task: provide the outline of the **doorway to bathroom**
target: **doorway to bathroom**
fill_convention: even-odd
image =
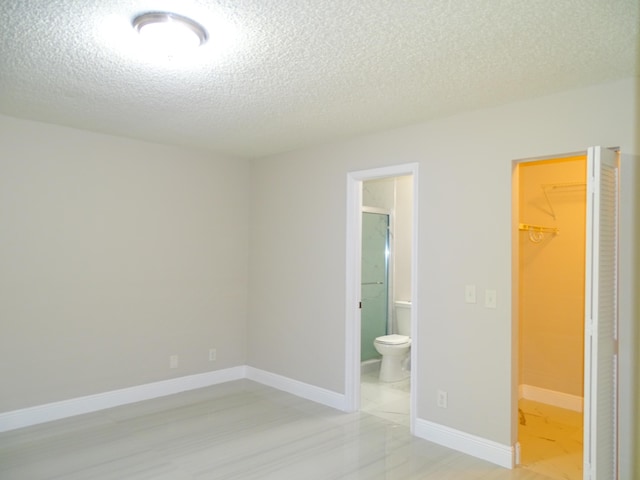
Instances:
[[[618,161],[616,152],[593,146],[585,153],[527,161],[515,162],[513,190],[514,220],[514,302],[514,350],[517,354],[517,420],[516,422],[520,466],[554,478],[571,479],[614,478],[616,458],[617,280],[617,257]]]
[[[414,415],[413,410],[415,392],[417,337],[416,253],[417,237],[417,163],[357,172],[348,173],[347,251],[347,292],[345,386],[347,408],[352,411],[361,410],[412,427]],[[406,376],[397,381],[379,382],[381,356],[374,346],[374,339],[398,332],[393,305],[399,301],[411,302],[411,345],[406,364]]]
[[[411,176],[405,176],[364,181],[363,186],[361,239],[361,380],[360,384],[361,398],[360,411],[409,427],[410,370],[409,365],[410,343],[409,332],[399,330],[396,306],[400,297],[405,304],[410,305],[410,246],[406,240],[411,238]],[[407,339],[395,345],[382,344],[387,338],[396,340]]]

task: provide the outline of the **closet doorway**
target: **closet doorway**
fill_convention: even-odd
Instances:
[[[585,153],[520,162],[514,164],[514,303],[515,329],[518,333],[513,350],[518,352],[517,432],[520,465],[553,478],[570,479],[614,478],[616,463],[616,406],[617,256],[618,162],[616,152],[598,147],[592,147]]]
[[[520,461],[522,466],[556,478],[582,479],[583,432],[585,264],[586,193],[586,154],[524,163],[518,165],[518,199],[519,359],[518,439],[521,451]]]

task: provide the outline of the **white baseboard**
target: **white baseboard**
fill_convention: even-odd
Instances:
[[[345,395],[282,376],[252,367],[246,366],[246,378],[277,389],[339,410],[346,410],[346,402]]]
[[[513,469],[515,460],[515,451],[514,447],[502,444],[429,421],[417,418],[415,424],[414,435],[437,444],[441,445],[490,462],[506,468]]]
[[[346,399],[344,395],[246,365],[232,368],[188,376],[131,387],[8,412],[0,413],[0,432],[7,431],[137,402],[240,379],[246,378],[277,389],[342,411],[346,411]],[[515,451],[513,447],[504,445],[441,425],[421,419],[416,419],[413,433],[419,437],[449,448],[483,459],[506,468],[513,468]]]
[[[519,394],[520,398],[531,400],[550,405],[579,412],[583,412],[583,397],[546,389],[530,385],[523,384],[519,386]]]
[[[87,396],[6,412],[0,414],[0,432],[7,431],[64,418],[155,398],[235,380],[245,378],[245,366],[231,368],[187,376]]]
[[[17,410],[0,413],[0,432],[3,432],[96,411],[214,385],[230,381],[246,378],[309,400],[341,410],[345,410],[345,396],[341,394],[248,366],[239,366],[232,368],[203,373],[126,388]]]

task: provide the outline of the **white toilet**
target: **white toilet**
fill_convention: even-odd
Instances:
[[[394,304],[394,309],[397,333],[389,335],[378,337],[374,340],[374,347],[382,356],[379,378],[381,382],[394,382],[402,380],[409,376],[408,364],[411,341],[410,335],[411,331],[411,302],[405,301],[396,301]]]

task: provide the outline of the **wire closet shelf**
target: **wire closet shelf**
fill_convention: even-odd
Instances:
[[[586,187],[586,182],[567,182],[563,183],[543,184],[541,186],[549,209],[549,213],[555,221],[557,219],[555,210],[548,193],[561,189],[563,190],[578,189]],[[529,232],[529,240],[534,243],[539,243],[543,241],[547,233],[555,235],[559,235],[559,228],[523,223],[519,223],[518,231],[525,231]]]

